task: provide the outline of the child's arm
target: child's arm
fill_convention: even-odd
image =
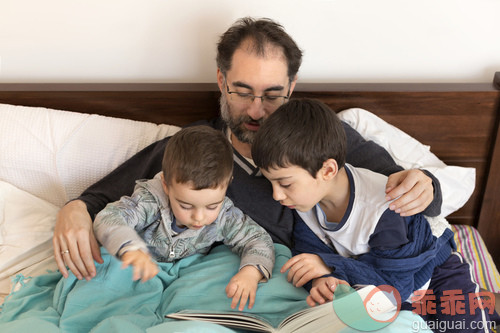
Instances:
[[[368,284],[381,285],[387,284],[395,287],[399,292],[402,299],[407,299],[410,293],[420,286],[431,277],[433,268],[443,256],[449,256],[451,249],[451,241],[454,234],[448,229],[437,239],[430,234],[428,223],[424,223],[422,214],[408,217],[408,231],[410,242],[396,249],[376,248],[371,248],[369,252],[356,258],[344,258],[331,249],[318,238],[307,226],[303,221],[298,221],[294,227],[295,247],[293,253],[315,252],[327,266],[333,269],[331,276],[346,281],[352,285],[360,284],[364,285]]]
[[[240,270],[230,281],[226,288],[226,295],[233,298],[231,305],[233,309],[240,301],[239,310],[243,310],[248,299],[249,301],[248,309],[251,309],[254,304],[256,291],[258,283],[263,280],[267,281],[271,276],[275,260],[274,244],[269,234],[259,225],[239,209],[235,207],[230,199],[226,198],[218,224],[220,236],[225,244],[241,257],[240,266]]]
[[[322,304],[328,301],[333,300],[333,295],[337,286],[340,284],[350,285],[346,281],[329,276],[313,280],[312,285],[313,286],[310,291],[310,295],[306,299],[308,305],[312,307],[318,304]]]
[[[232,298],[231,308],[235,308],[239,301],[240,304],[238,310],[242,312],[248,300],[248,309],[250,309],[254,306],[256,292],[258,283],[263,277],[262,273],[254,266],[245,266],[236,274],[232,278],[226,287],[226,291],[227,297]]]
[[[380,276],[373,266],[351,258],[345,258],[341,256],[334,250],[321,241],[307,225],[302,220],[298,220],[294,227],[294,247],[291,252],[297,256],[297,254],[313,253],[321,259],[325,266],[331,269],[331,273],[327,274],[338,279],[346,281],[352,285],[357,284],[387,284],[386,280]],[[305,285],[308,290],[311,285]]]
[[[155,213],[157,209],[151,194],[142,187],[136,189],[130,197],[123,197],[118,201],[108,204],[105,209],[98,213],[95,219],[93,227],[95,235],[100,244],[102,244],[110,254],[120,258],[125,251],[140,249],[147,253],[148,249],[145,240],[140,236],[136,230],[143,230],[156,220]]]
[[[247,215],[244,214],[241,210],[234,206],[230,199],[226,197],[218,223],[218,228],[219,236],[225,245],[229,247],[232,252],[237,254],[241,257],[240,268],[241,269],[247,266],[253,266],[262,271],[263,276],[265,280],[270,279],[275,261],[275,251],[273,242],[269,234],[259,225]]]
[[[332,269],[326,265],[318,255],[309,253],[302,253],[291,258],[283,265],[280,271],[284,273],[288,270],[287,280],[297,287],[301,287],[309,281],[332,273]]]
[[[141,279],[142,282],[146,282],[158,274],[159,269],[156,263],[151,259],[150,255],[140,250],[133,250],[125,252],[121,257],[122,263],[122,268],[126,268],[131,264],[133,267],[133,280],[135,281]]]

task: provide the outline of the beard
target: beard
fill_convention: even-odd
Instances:
[[[247,115],[236,116],[232,115],[231,108],[224,93],[222,94],[219,101],[220,103],[220,107],[221,117],[231,131],[240,142],[251,144],[253,143],[256,133],[256,131],[252,131],[246,128],[244,124],[247,123],[251,123],[255,124],[262,125],[264,119],[255,120]]]

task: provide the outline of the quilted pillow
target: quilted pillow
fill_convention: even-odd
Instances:
[[[47,269],[57,269],[53,256],[52,235],[57,213],[59,208],[54,205],[18,188],[6,182],[0,181],[0,305],[3,299],[11,290],[11,276],[22,274],[27,277],[45,273]]]
[[[96,115],[34,107],[16,106],[0,103],[0,149],[2,153],[0,159],[0,179],[8,182],[57,206],[61,207],[69,200],[78,196],[81,192],[114,169],[137,152],[151,143],[174,134],[180,127],[149,123]]]
[[[338,116],[356,130],[367,140],[371,140],[383,147],[389,152],[394,159],[396,163],[406,169],[420,168],[428,170],[440,181],[443,198],[441,213],[442,216],[447,216],[462,207],[470,197],[475,187],[475,169],[455,166],[448,166],[430,151],[430,147],[424,145],[396,127],[389,124],[369,111],[358,108],[351,108],[338,113]]]

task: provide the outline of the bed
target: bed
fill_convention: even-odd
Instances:
[[[0,318],[7,313],[15,318],[7,328],[24,328],[33,325],[56,331],[61,319],[46,310],[48,298],[54,299],[54,290],[48,291],[41,286],[53,286],[59,292],[78,286],[78,281],[61,281],[52,255],[51,236],[58,208],[148,144],[176,132],[180,127],[198,120],[217,116],[219,93],[216,84],[0,84],[0,217],[0,297],[13,300],[4,304]],[[305,83],[297,85],[293,97],[310,97],[322,100],[367,138],[386,147],[398,163],[406,167],[426,168],[439,175],[443,188],[444,201],[442,219],[451,224],[458,247],[472,266],[475,278],[483,289],[500,292],[500,279],[497,268],[500,263],[500,213],[496,204],[500,198],[500,138],[498,134],[500,118],[500,71],[489,84],[450,83],[446,84],[363,84]],[[84,329],[104,332],[123,329],[167,329],[161,325],[182,325],[176,322],[162,323],[137,320],[130,327],[130,318],[124,321],[121,315]],[[161,308],[162,313],[180,310],[194,298],[199,306],[214,306],[213,298],[206,302],[200,301],[203,290],[189,290],[178,285],[175,294],[181,302]],[[281,296],[282,313],[272,309],[276,304],[261,307],[261,311],[271,313],[277,321],[287,311],[303,306],[302,294],[291,288],[288,298]],[[20,296],[36,280],[38,295],[46,295],[45,301],[29,308]],[[197,332],[202,327],[189,325],[174,329]],[[175,268],[189,277],[196,274],[186,269],[187,265]],[[399,330],[416,318],[401,318]],[[24,311],[38,312],[36,318],[22,315]],[[220,327],[209,326],[206,331],[225,331]],[[286,258],[286,249],[277,249],[278,253]],[[215,253],[209,260],[220,260]],[[66,322],[70,330],[72,316]],[[201,258],[196,264],[207,265]],[[40,312],[48,319],[40,320]]]

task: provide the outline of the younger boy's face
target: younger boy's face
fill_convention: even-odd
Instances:
[[[317,178],[313,178],[309,172],[302,168],[297,166],[291,166],[283,168],[272,168],[268,170],[261,169],[263,175],[271,182],[273,190],[273,198],[281,204],[288,207],[302,212],[306,212],[312,209],[322,198],[322,194],[320,184],[320,180]]]
[[[186,227],[190,229],[198,230],[209,224],[213,223],[216,219],[219,213],[226,194],[227,186],[223,186],[211,189],[194,190],[190,183],[179,183],[173,182],[167,186],[163,181],[163,187],[166,194],[169,198],[170,205],[178,227]]]

